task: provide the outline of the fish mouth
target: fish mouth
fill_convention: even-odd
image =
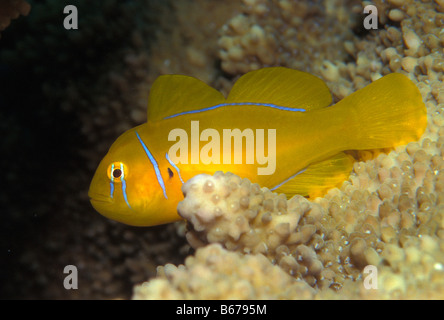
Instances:
[[[88,192],[88,196],[91,202],[99,203],[104,204],[110,204],[113,202],[111,198],[108,196],[104,196],[106,195],[96,193]]]

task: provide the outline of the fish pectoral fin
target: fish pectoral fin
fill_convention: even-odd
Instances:
[[[181,75],[163,75],[158,77],[152,85],[148,101],[147,119],[154,122],[178,114],[189,111],[202,109],[223,103],[226,101],[222,93],[203,82],[193,77]]]
[[[346,180],[347,180],[353,167],[354,158],[342,152],[334,156],[323,161],[315,163],[307,167],[304,171],[297,175],[292,179],[272,191],[280,193],[285,193],[289,199],[296,194],[313,198],[325,195],[328,190],[339,185]]]
[[[332,97],[330,91],[324,82],[319,78],[308,73],[283,67],[269,67],[247,73],[238,79],[229,93],[227,100],[228,103],[237,102],[268,103],[285,107],[296,108],[301,108],[307,111],[326,107],[332,103]]]

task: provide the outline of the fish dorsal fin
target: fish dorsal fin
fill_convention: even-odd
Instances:
[[[225,102],[224,96],[218,91],[202,81],[192,77],[181,75],[163,75],[158,77],[152,85],[148,101],[147,119],[154,122],[181,113],[210,107]]]
[[[229,94],[227,99],[227,103],[240,102],[267,103],[285,107],[296,108],[301,108],[307,111],[322,108],[328,106],[332,101],[332,96],[326,84],[319,78],[308,73],[283,67],[269,67],[250,72],[240,77],[234,85]]]

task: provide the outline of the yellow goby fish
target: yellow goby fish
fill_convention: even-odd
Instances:
[[[99,165],[91,183],[89,194],[93,207],[104,216],[133,226],[150,226],[172,222],[181,219],[177,212],[177,204],[184,198],[180,188],[185,181],[200,173],[212,174],[216,171],[232,172],[270,189],[288,194],[315,195],[339,184],[347,178],[354,161],[342,151],[391,147],[417,140],[424,133],[427,123],[426,110],[419,89],[403,74],[390,74],[359,90],[330,107],[332,96],[323,81],[310,74],[281,67],[273,67],[250,72],[239,78],[226,98],[218,91],[195,78],[179,75],[161,75],[152,85],[148,103],[147,122],[124,133],[115,141]]]

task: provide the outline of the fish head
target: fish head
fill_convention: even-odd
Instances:
[[[175,207],[169,215],[164,213],[166,205],[171,205],[165,197],[157,182],[156,174],[136,135],[136,127],[121,135],[113,144],[98,166],[91,182],[88,194],[91,203],[95,210],[107,218],[133,226],[151,226],[180,220]]]

